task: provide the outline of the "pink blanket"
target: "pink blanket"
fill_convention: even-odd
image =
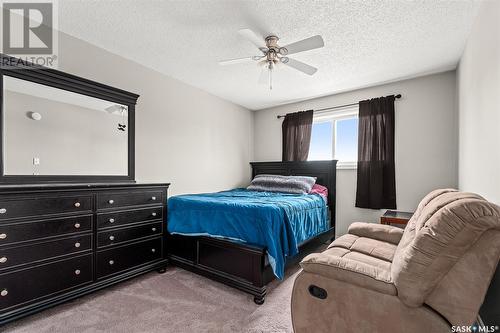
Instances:
[[[328,191],[327,187],[318,184],[314,184],[314,185],[309,193],[310,194],[318,194],[324,198],[325,202],[329,201],[328,200]]]

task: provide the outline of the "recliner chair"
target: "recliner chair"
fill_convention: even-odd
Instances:
[[[356,222],[351,225],[347,234],[336,239],[324,252],[308,255],[301,263],[302,270],[294,282],[291,305],[293,326],[296,333],[305,332],[450,332],[451,326],[472,325],[476,320],[478,312],[500,258],[500,207],[487,201],[478,195],[449,189],[431,191],[420,203],[415,213],[404,230],[386,225]]]

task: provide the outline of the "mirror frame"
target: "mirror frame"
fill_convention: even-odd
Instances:
[[[135,107],[139,95],[57,70],[33,64],[24,60],[6,55],[0,53],[0,176],[0,184],[29,184],[52,183],[135,183]],[[4,139],[3,80],[4,76],[8,76],[68,91],[125,105],[128,107],[128,175],[10,175],[4,175]]]

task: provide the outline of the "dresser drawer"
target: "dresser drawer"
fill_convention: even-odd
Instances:
[[[67,196],[60,196],[48,197],[9,199],[0,198],[0,221],[5,219],[18,218],[53,214],[90,212],[92,209],[92,196],[76,196],[69,195]]]
[[[6,248],[4,247],[0,248],[0,271],[17,266],[31,263],[42,260],[91,250],[92,248],[92,235],[88,234],[86,235],[75,236],[67,238],[49,241],[29,245]]]
[[[65,260],[55,262],[26,269],[0,275],[0,311],[4,311],[9,308],[39,299],[84,284],[92,282],[92,256],[91,254]]]
[[[161,235],[163,222],[159,222],[155,223],[131,227],[109,230],[98,232],[98,247],[103,247],[121,243],[129,241],[136,239],[157,235]]]
[[[163,191],[159,190],[145,190],[141,191],[134,191],[112,192],[106,192],[98,193],[97,198],[97,209],[107,209],[117,207],[135,206],[144,205],[163,204]]]
[[[144,241],[128,245],[97,252],[97,262],[96,269],[98,278],[102,278],[146,263],[161,259],[163,250],[162,247],[162,239],[160,238]]]
[[[117,226],[134,223],[141,222],[145,222],[153,220],[158,220],[163,219],[163,211],[162,207],[152,207],[150,208],[133,210],[112,212],[113,213],[98,214],[97,219],[98,229],[115,227]]]
[[[91,231],[92,229],[92,215],[84,215],[86,216],[81,216],[61,218],[56,218],[29,222],[25,222],[13,224],[4,224],[0,223],[0,247],[4,245],[19,242],[50,237],[80,232]]]

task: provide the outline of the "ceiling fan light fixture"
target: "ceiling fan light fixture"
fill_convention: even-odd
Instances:
[[[324,43],[323,38],[319,35],[314,36],[286,45],[282,47],[278,44],[279,38],[273,34],[263,38],[249,29],[243,29],[238,31],[240,35],[255,45],[262,55],[219,61],[220,65],[243,63],[254,61],[263,68],[261,72],[261,78],[267,70],[269,82],[269,89],[272,90],[273,72],[275,66],[282,63],[294,69],[307,75],[314,75],[318,69],[303,62],[287,57],[289,55],[323,47]],[[259,79],[259,82],[265,81]]]
[[[283,55],[284,56],[288,54],[288,49],[287,49],[284,47],[280,47],[279,50],[279,54]]]

